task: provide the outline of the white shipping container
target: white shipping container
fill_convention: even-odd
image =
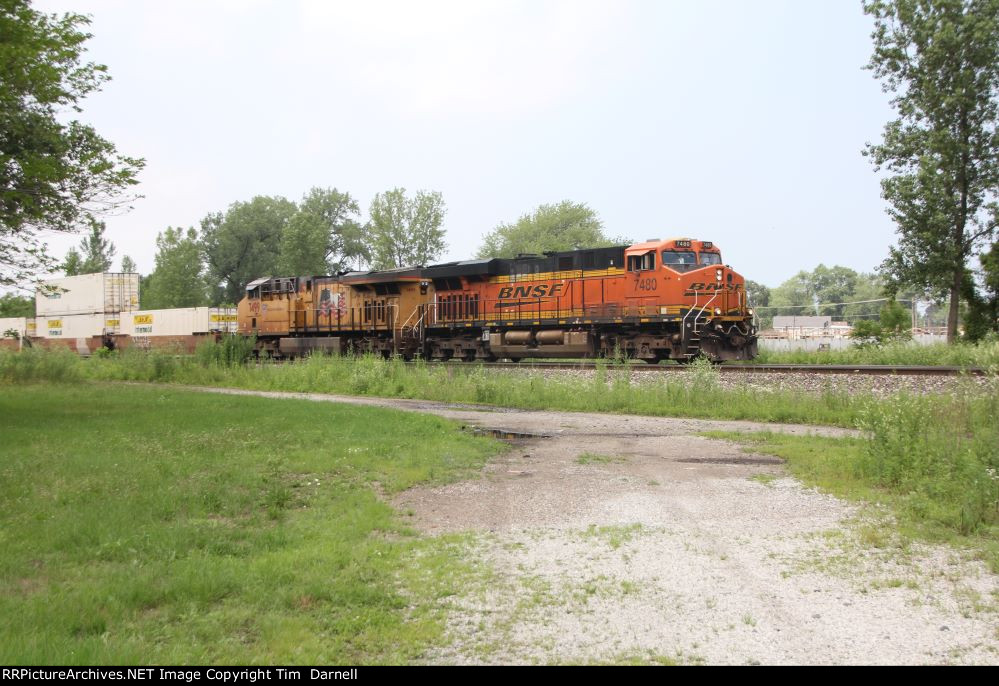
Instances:
[[[71,339],[86,338],[103,335],[106,329],[111,328],[109,322],[112,318],[107,317],[103,314],[70,314],[36,318],[36,335],[41,338],[64,339]]]
[[[27,335],[27,323],[30,319],[21,317],[22,318],[0,318],[0,338],[4,337],[5,333],[11,330],[16,331],[19,338]]]
[[[109,312],[120,312],[136,310],[139,306],[139,275],[135,273],[95,273],[48,280],[36,291],[36,314],[40,316],[48,316],[70,314],[91,314]]]
[[[211,308],[209,312],[209,324],[212,331],[226,333],[236,333],[238,329],[237,324],[237,310],[234,308]]]
[[[183,336],[216,332],[234,332],[236,328],[236,309],[197,307],[156,310],[137,311],[121,314],[121,322],[120,333],[136,337]]]

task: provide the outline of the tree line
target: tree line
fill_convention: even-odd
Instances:
[[[909,313],[913,301],[929,303],[916,316],[927,327],[947,327],[950,304],[945,297],[932,298],[923,291],[890,284],[879,272],[864,273],[838,265],[828,267],[821,263],[812,271],[803,270],[773,288],[751,280],[746,281],[747,299],[756,310],[761,328],[771,328],[775,316],[807,316],[826,315],[854,326],[863,321],[874,322],[889,316],[897,319],[899,308]],[[990,251],[981,256],[979,270],[969,270],[961,297],[959,313],[965,340],[979,340],[991,332],[999,332],[999,245],[994,245]]]
[[[229,304],[240,301],[250,280],[270,275],[321,275],[366,268],[389,269],[430,263],[439,258],[446,247],[442,225],[446,210],[441,193],[420,191],[411,197],[401,187],[376,195],[370,204],[368,221],[362,223],[358,201],[345,191],[314,187],[297,203],[278,196],[258,196],[248,201],[234,203],[224,211],[210,213],[201,220],[199,228],[168,227],[156,236],[155,269],[141,279],[140,296],[143,309],[154,309]],[[583,203],[564,202],[542,205],[511,223],[501,223],[486,235],[477,257],[502,257],[630,243],[628,238],[608,238],[596,212]],[[111,270],[116,247],[106,238],[104,224],[97,224],[79,246],[68,252],[62,266],[66,276]],[[121,271],[135,271],[135,261],[123,256]]]

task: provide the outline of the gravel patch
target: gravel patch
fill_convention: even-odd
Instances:
[[[861,540],[864,525],[890,531],[890,521],[858,522],[858,508],[787,478],[779,465],[757,465],[729,443],[686,436],[620,443],[586,435],[519,443],[511,453],[489,465],[480,479],[433,489],[414,489],[398,495],[394,504],[413,515],[413,525],[429,534],[469,531],[479,534],[472,551],[493,572],[450,603],[449,646],[427,657],[429,664],[675,663],[744,664],[999,664],[997,625],[997,579],[981,564],[946,548],[889,545],[874,549]],[[607,461],[580,461],[580,455],[602,455]],[[711,462],[686,463],[690,455],[711,458]]]
[[[999,388],[996,378],[985,376],[961,376],[866,374],[819,374],[800,372],[719,372],[710,376],[724,390],[743,389],[770,391],[804,392],[815,394],[829,393],[868,394],[884,397],[902,392],[940,394],[967,392],[998,392]],[[526,369],[490,369],[491,373],[525,376],[538,376],[555,381],[577,380],[581,382],[592,381],[595,370],[547,369]],[[664,372],[630,372],[630,380],[633,385],[672,383],[690,384],[699,377],[697,371],[687,369]],[[611,367],[607,373],[610,378],[621,372],[620,368]]]

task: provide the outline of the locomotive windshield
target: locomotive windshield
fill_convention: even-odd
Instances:
[[[700,255],[700,263],[703,265],[711,265],[722,264],[721,256],[719,253],[701,252]]]
[[[676,271],[685,272],[696,267],[697,262],[695,253],[692,251],[663,251],[662,256],[663,264],[671,269]]]

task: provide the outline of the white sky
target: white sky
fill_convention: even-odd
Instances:
[[[145,274],[154,267],[155,235],[168,226],[196,226],[205,214],[261,193],[297,200],[312,185],[349,190],[365,209],[375,193],[397,186],[441,191],[447,206],[447,259],[470,259],[485,232],[544,203],[566,199],[588,203],[603,219],[608,234],[647,238],[683,235],[717,242],[727,262],[749,278],[774,286],[796,272],[825,262],[870,271],[886,256],[894,231],[879,195],[878,179],[861,151],[891,116],[887,97],[867,70],[871,25],[858,0],[648,1],[568,1],[216,0],[41,0],[34,7],[51,13],[70,10],[93,15],[89,58],[108,65],[113,80],[84,103],[84,117],[125,153],[148,160],[134,211],[107,221],[118,256],[130,254]],[[80,238],[50,240],[53,253],[61,255]]]

